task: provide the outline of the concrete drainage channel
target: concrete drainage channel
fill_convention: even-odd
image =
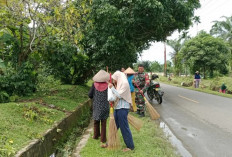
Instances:
[[[168,138],[172,145],[177,148],[177,153],[181,155],[183,157],[192,157],[192,156],[188,150],[183,146],[182,142],[178,139],[177,138],[172,132],[169,128],[167,124],[162,121],[161,120],[159,125],[161,129],[162,128],[165,134]]]
[[[56,147],[57,143],[66,139],[71,130],[77,126],[81,126],[86,124],[82,123],[84,124],[81,123],[87,121],[85,122],[89,123],[91,108],[91,104],[92,104],[91,100],[89,100],[83,104],[79,105],[74,112],[67,116],[62,120],[54,125],[52,128],[47,130],[43,135],[43,139],[36,139],[31,141],[31,143],[24,148],[17,152],[16,157],[45,157],[49,156],[54,157],[56,156],[54,152],[56,152]]]

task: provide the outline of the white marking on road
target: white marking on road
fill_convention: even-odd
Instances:
[[[195,103],[199,103],[199,102],[186,97],[179,95],[178,96],[180,97],[187,100],[191,101]]]

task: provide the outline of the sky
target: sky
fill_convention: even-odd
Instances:
[[[198,27],[196,24],[189,28],[189,35],[193,37],[196,36],[197,32],[201,30],[204,30],[208,32],[210,31],[212,25],[214,24],[213,21],[221,21],[223,20],[222,16],[232,16],[232,0],[200,0],[201,6],[202,7],[196,10],[195,11],[195,16],[200,16],[200,21],[202,22],[198,24]],[[164,63],[164,43],[158,42],[154,43],[151,43],[151,45],[149,49],[143,51],[143,52],[140,58],[139,56],[139,61],[147,61],[145,60],[152,61],[157,61],[162,64]],[[170,52],[173,52],[172,48],[167,45],[166,48],[167,56],[167,60],[171,60]],[[179,35],[178,32],[174,32],[168,39],[177,39]]]

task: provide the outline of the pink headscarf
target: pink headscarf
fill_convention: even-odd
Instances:
[[[108,83],[104,82],[94,82],[94,85],[96,89],[97,90],[101,92],[107,89],[108,87]]]
[[[113,79],[117,81],[117,89],[116,89],[122,98],[128,102],[128,103],[132,103],[131,94],[129,84],[125,74],[119,71],[116,71],[112,76]]]

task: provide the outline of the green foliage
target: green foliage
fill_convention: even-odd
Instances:
[[[1,58],[0,60],[0,75],[4,73],[3,72],[5,69],[6,68],[3,60]]]
[[[46,76],[45,76],[41,74],[39,74],[37,78],[38,80],[36,88],[38,92],[43,94],[44,95],[48,94],[53,91],[57,89],[59,85],[60,86],[61,85],[60,81],[55,79],[52,75]]]
[[[163,64],[162,66],[159,62],[155,61],[151,63],[151,71],[154,72],[163,72]]]
[[[193,73],[198,70],[199,71],[203,72],[206,77],[205,72],[209,72],[210,73],[210,77],[213,77],[213,73],[214,71],[218,71],[223,74],[228,73],[227,67],[229,63],[230,55],[230,49],[229,49],[227,44],[221,39],[212,37],[212,36],[204,32],[201,32],[195,37],[186,42],[180,52],[182,56],[182,60],[184,64],[190,67],[191,72]]]
[[[92,64],[90,61],[88,56],[80,53],[79,51],[78,53],[77,47],[67,42],[59,42],[55,40],[56,41],[51,41],[49,42],[49,46],[46,47],[43,58],[46,62],[45,63],[49,68],[45,69],[46,71],[49,70],[49,72],[48,73],[53,75],[57,78],[60,78],[63,83],[68,84],[82,84],[86,83],[88,79],[92,76],[92,70],[91,72]]]
[[[7,93],[4,91],[0,91],[0,102],[8,102],[9,101],[9,97],[8,93]]]
[[[31,121],[38,121],[46,123],[51,124],[54,122],[53,120],[49,118],[52,114],[56,114],[54,112],[48,109],[44,108],[41,109],[35,106],[31,105],[27,105],[25,104],[23,108],[23,116],[26,120]]]
[[[49,71],[48,74],[53,75],[56,79],[60,79],[62,83],[69,84],[81,84],[86,83],[93,73],[101,68],[108,66],[110,71],[116,70],[123,66],[126,67],[130,66],[137,61],[138,55],[144,49],[148,48],[151,41],[163,41],[169,35],[176,30],[181,30],[186,29],[190,26],[193,15],[193,11],[200,5],[198,0],[187,1],[183,0],[174,3],[169,1],[145,0],[144,1],[138,0],[133,1],[129,0],[120,1],[116,0],[111,1],[105,0],[96,1],[88,0],[63,1],[57,0],[44,1],[46,0],[24,1],[11,0],[7,1],[7,5],[3,5],[0,9],[0,57],[7,69],[3,71],[2,61],[0,61],[0,74],[4,74],[0,79],[0,89],[10,96],[15,95],[25,95],[35,91],[35,86],[38,68],[42,64],[48,67]]]
[[[199,8],[199,1],[196,0],[192,1],[187,1],[181,0],[174,3],[170,1],[144,0],[137,0],[133,1],[129,0],[120,1],[116,0],[111,1],[105,0],[98,1],[94,1],[91,5],[86,5],[90,8],[90,13],[88,17],[91,21],[91,23],[87,23],[85,32],[83,30],[84,37],[79,43],[83,45],[83,49],[93,63],[99,67],[109,66],[111,70],[116,70],[123,66],[126,67],[131,66],[133,62],[136,62],[138,53],[141,53],[144,49],[148,48],[151,41],[164,41],[168,35],[177,29],[179,30],[186,29],[190,26],[194,9]],[[77,1],[77,5],[80,5],[81,1]]]
[[[36,76],[37,74],[35,70],[34,72],[33,65],[28,62],[27,62],[23,64],[18,71],[16,71],[13,69],[8,67],[8,68],[5,74],[4,75],[0,75],[0,88],[4,95],[3,99],[0,99],[0,102],[5,102],[9,101],[10,96],[17,95],[21,96],[29,94],[35,91],[36,87],[35,85],[36,81]]]
[[[219,37],[220,37],[226,41],[232,46],[232,15],[231,17],[227,17],[223,16],[223,18],[226,20],[220,21],[214,21],[214,25],[212,27],[210,31],[211,34],[216,36]]]
[[[11,139],[7,139],[9,138],[5,136],[0,134],[0,156],[8,157],[12,157],[15,152],[15,148],[12,146],[13,142]]]
[[[224,20],[222,21],[214,21],[214,25],[212,27],[210,31],[210,35],[211,34],[221,38],[225,41],[229,43],[231,51],[232,49],[232,16],[228,17],[223,16]],[[232,67],[232,56],[231,54],[230,63],[231,69]]]

